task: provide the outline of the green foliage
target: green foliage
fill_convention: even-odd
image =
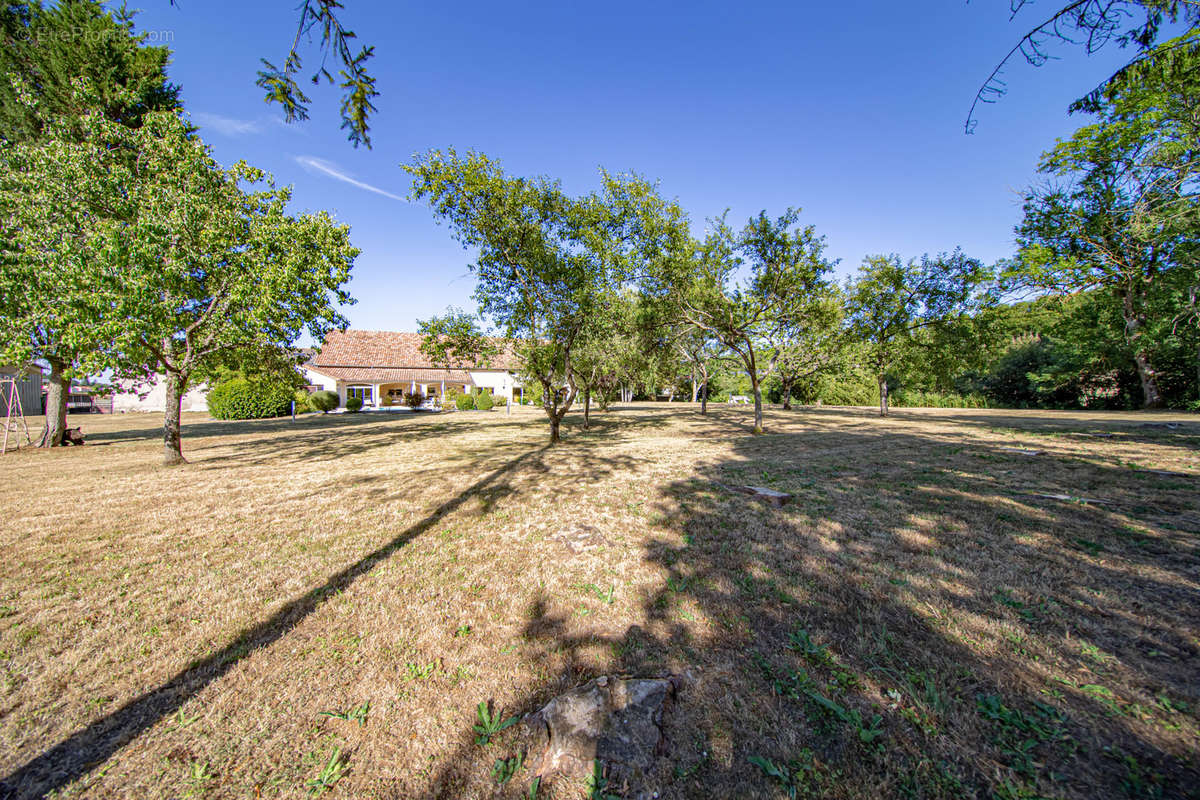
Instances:
[[[339,395],[333,391],[324,389],[316,391],[309,395],[308,402],[312,409],[326,413],[337,408],[340,401]]]
[[[406,405],[413,410],[420,408],[425,402],[427,398],[419,391],[414,391],[405,394],[404,400]]]
[[[485,335],[479,326],[477,317],[455,308],[450,308],[445,316],[418,322],[418,331],[422,336],[420,350],[435,364],[445,369],[455,369],[462,370],[477,367],[486,367],[492,359],[499,355],[500,348],[495,340]]]
[[[473,395],[465,394],[460,394],[455,396],[454,400],[456,408],[459,410],[471,410],[475,408],[475,399]]]
[[[257,85],[265,91],[265,102],[280,104],[288,122],[308,119],[310,98],[300,88],[295,76],[303,69],[303,60],[299,48],[302,43],[311,41],[310,36],[314,29],[320,32],[318,49],[322,56],[319,67],[308,78],[313,85],[323,82],[334,84],[334,77],[325,66],[327,57],[331,55],[341,63],[338,86],[343,92],[341,106],[342,127],[355,147],[362,145],[370,148],[369,124],[371,115],[376,111],[373,101],[379,94],[375,87],[376,78],[369,72],[367,62],[374,56],[374,46],[364,46],[356,54],[352,48],[357,34],[343,26],[339,13],[343,10],[341,0],[303,0],[299,7],[300,14],[295,35],[281,68],[262,58],[263,69],[258,72]]]
[[[351,396],[347,398],[345,405],[346,411],[350,413],[356,413],[360,412],[363,406],[363,401],[361,397]]]
[[[476,744],[483,746],[489,745],[492,736],[515,724],[518,720],[517,715],[502,720],[501,713],[491,711],[488,702],[480,702],[477,707],[477,722],[472,726],[476,736]]]
[[[239,375],[227,379],[215,385],[207,394],[209,413],[215,418],[228,420],[278,417],[289,413],[293,395],[290,387],[268,379],[243,377]]]
[[[74,0],[46,6],[41,2],[5,3],[0,12],[0,140],[13,142],[45,139],[54,118],[80,118],[90,109],[101,109],[108,119],[136,128],[146,112],[173,109],[179,105],[179,88],[168,81],[165,71],[171,54],[166,47],[146,46],[146,35],[134,32],[134,13],[121,6],[107,11],[99,0]],[[22,101],[9,75],[36,93],[38,102],[34,107]],[[73,81],[87,79],[91,93],[85,97],[78,93]]]
[[[294,408],[296,414],[307,413],[317,410],[311,403],[311,397],[310,393],[303,389],[297,389],[293,395]]]
[[[323,795],[337,784],[349,769],[349,762],[342,754],[341,747],[335,747],[319,773],[316,777],[307,782],[307,794],[314,797],[318,797]]]
[[[476,394],[474,398],[475,408],[481,411],[489,411],[493,408],[494,402],[490,390],[485,389]]]

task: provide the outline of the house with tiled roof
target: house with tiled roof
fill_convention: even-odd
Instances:
[[[319,348],[300,367],[310,385],[337,392],[343,406],[348,397],[361,397],[365,408],[400,404],[405,395],[418,392],[428,398],[443,398],[450,391],[465,393],[475,388],[491,389],[493,396],[519,402],[523,389],[517,376],[518,360],[509,343],[499,341],[500,353],[483,364],[466,365],[461,369],[447,369],[432,362],[420,349],[422,337],[415,333],[350,329],[331,332]]]

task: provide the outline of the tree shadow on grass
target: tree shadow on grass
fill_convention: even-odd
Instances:
[[[576,618],[562,602],[539,594],[526,619],[523,660],[556,669],[526,685],[523,703],[505,713],[533,711],[559,692],[602,674],[687,674],[688,683],[667,722],[667,762],[651,784],[636,789],[662,797],[772,797],[794,791],[822,797],[1190,797],[1200,781],[1194,665],[1200,657],[1200,562],[1193,533],[1168,529],[1136,504],[1146,487],[1126,470],[1091,464],[1078,472],[1050,462],[1031,470],[1027,462],[988,444],[956,449],[941,438],[908,431],[830,430],[738,439],[731,455],[658,489],[658,509],[674,536],[647,539],[644,562],[664,576],[662,587],[640,600],[639,622],[616,632]],[[430,797],[487,796],[486,766],[464,730],[463,742],[430,784]],[[716,483],[749,483],[751,478],[796,495],[796,503],[778,510],[724,491]],[[1052,487],[1074,494],[1102,489],[1117,498],[1116,506],[1100,507],[1035,498],[1015,490]],[[1194,492],[1159,486],[1153,505],[1198,510]],[[523,786],[489,792],[520,797]],[[1141,527],[1141,545],[1125,531]]]
[[[384,560],[435,525],[447,515],[472,500],[482,498],[487,505],[507,491],[505,479],[514,471],[547,449],[543,446],[511,460],[491,472],[380,547],[332,576],[323,584],[292,600],[269,618],[247,630],[219,651],[183,670],[161,685],[146,692],[32,759],[0,781],[0,794],[7,798],[34,798],[64,787],[110,757],[120,748],[162,719],[177,710],[205,687],[222,676],[247,656],[272,644],[320,607],[326,599],[341,592]]]

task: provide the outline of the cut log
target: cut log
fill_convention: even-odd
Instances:
[[[1002,452],[1006,452],[1028,456],[1036,456],[1040,455],[1045,451],[1039,450],[1033,450],[1007,447],[998,448]]]
[[[792,501],[793,495],[765,487],[749,486],[729,486],[718,482],[714,482],[719,487],[731,493],[743,494],[768,503],[776,507],[780,507]]]
[[[63,436],[62,443],[64,446],[71,445],[80,446],[85,444],[85,440],[80,427],[65,429]]]
[[[1077,497],[1063,494],[1037,493],[1026,493],[1025,496],[1043,499],[1048,499],[1073,503],[1112,506],[1117,504],[1115,502],[1101,499]]]

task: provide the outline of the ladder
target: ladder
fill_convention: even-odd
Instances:
[[[11,433],[23,432],[26,444],[32,446],[32,441],[23,410],[15,378],[0,378],[0,396],[5,400],[5,419],[3,441],[0,445],[0,454],[6,453]],[[18,436],[14,449],[19,449],[21,445]]]

